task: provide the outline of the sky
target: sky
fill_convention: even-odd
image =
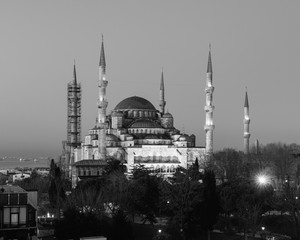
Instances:
[[[72,81],[74,59],[76,61],[77,79],[82,85],[82,136],[86,135],[89,128],[94,127],[97,113],[97,87],[101,34],[104,35],[108,85],[107,90],[109,112],[124,98],[136,95],[147,99],[158,108],[160,79],[162,68],[164,72],[166,108],[174,117],[175,127],[188,134],[196,134],[197,145],[205,146],[204,122],[205,86],[209,43],[212,51],[214,98],[214,151],[228,147],[243,150],[243,109],[246,86],[249,95],[251,144],[257,139],[263,144],[274,142],[293,143],[300,143],[300,113],[299,109],[300,97],[300,32],[299,28],[300,16],[300,2],[275,0],[253,1],[229,0],[224,1],[174,0],[156,0],[146,1],[134,0],[120,1],[38,0],[1,0],[0,5],[0,149],[0,156],[10,155],[21,156],[58,156],[62,151],[61,141],[66,139],[67,111],[67,82]]]

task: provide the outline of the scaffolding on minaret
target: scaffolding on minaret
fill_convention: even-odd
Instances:
[[[74,150],[81,145],[81,84],[77,82],[76,70],[75,63],[74,64],[73,76],[73,80],[67,84],[67,140],[65,144],[65,167],[71,171],[72,164],[74,163]]]

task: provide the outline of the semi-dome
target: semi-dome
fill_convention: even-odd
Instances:
[[[167,112],[165,113],[164,113],[162,117],[165,118],[173,118],[172,114],[168,112]]]
[[[147,110],[156,110],[152,103],[145,99],[137,96],[132,96],[134,97],[130,97],[123,100],[113,109],[116,110],[126,110],[130,109]]]
[[[118,142],[119,141],[118,137],[112,134],[107,134],[106,136],[106,140],[109,141],[113,141]]]
[[[161,128],[161,126],[157,123],[153,121],[145,119],[139,119],[141,120],[137,120],[132,123],[129,128]]]

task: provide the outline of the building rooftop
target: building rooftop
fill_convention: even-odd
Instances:
[[[11,185],[0,185],[0,194],[7,193],[26,193],[26,191],[20,187],[19,186]]]
[[[123,100],[118,104],[117,105],[114,110],[127,110],[131,109],[144,110],[156,110],[152,103],[145,99],[137,96],[132,96],[134,97],[130,97]]]

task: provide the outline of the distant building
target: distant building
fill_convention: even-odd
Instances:
[[[19,173],[12,175],[12,182],[19,181],[21,181],[25,179],[30,177],[31,176],[30,174],[22,173]]]
[[[18,186],[4,185],[0,185],[0,239],[32,239],[37,236],[37,191],[26,191]]]
[[[159,105],[158,109],[149,101],[141,97],[135,96],[129,97],[123,100],[112,110],[111,114],[107,114],[108,100],[106,94],[106,89],[108,85],[106,74],[106,66],[103,39],[102,41],[100,56],[98,90],[99,88],[98,105],[98,113],[95,126],[89,130],[89,134],[85,137],[81,145],[74,149],[73,179],[73,183],[79,179],[101,175],[104,166],[106,165],[109,158],[121,160],[126,168],[129,175],[135,165],[141,164],[152,171],[166,176],[172,175],[179,166],[187,168],[198,160],[200,166],[204,166],[208,158],[213,153],[213,132],[214,128],[213,119],[213,113],[214,107],[212,103],[213,99],[212,68],[211,51],[209,51],[205,90],[206,96],[206,105],[204,109],[206,114],[206,120],[204,128],[206,135],[206,146],[196,146],[196,142],[195,135],[188,135],[175,128],[173,115],[165,110],[166,101],[165,96],[164,77],[162,72],[159,92]]]

